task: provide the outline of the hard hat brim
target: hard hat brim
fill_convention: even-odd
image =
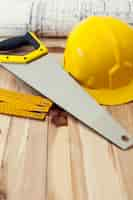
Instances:
[[[131,101],[133,101],[133,80],[131,83],[126,86],[121,88],[113,89],[93,89],[85,88],[85,89],[99,104],[106,105],[118,105],[130,102]]]

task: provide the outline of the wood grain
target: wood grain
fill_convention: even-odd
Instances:
[[[47,159],[47,121],[38,121],[27,119],[6,116],[0,115],[0,126],[1,130],[0,141],[0,150],[1,172],[0,190],[1,192],[2,198],[11,200],[31,199],[37,199],[42,200],[46,199],[46,181]],[[7,72],[2,69],[1,68],[0,75],[2,78],[0,81],[0,87],[2,87],[18,91],[28,92],[32,91],[28,87]]]
[[[22,200],[35,199],[42,200],[46,199],[51,200],[113,200],[133,200],[133,191],[132,187],[133,183],[133,148],[127,151],[123,151],[108,142],[104,139],[93,132],[68,114],[68,126],[56,127],[51,121],[52,115],[48,116],[45,122],[0,115],[0,200]],[[106,107],[107,110],[112,113],[113,117],[126,127],[128,131],[133,133],[133,104],[131,103],[125,105],[119,106]],[[18,91],[29,93],[36,94],[32,89],[1,68],[0,73],[0,87],[8,88]],[[63,64],[62,53],[65,44],[65,40],[48,39],[44,41],[50,48],[51,53],[56,51],[56,58]]]

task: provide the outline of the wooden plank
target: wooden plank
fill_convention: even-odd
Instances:
[[[0,138],[0,198],[3,200],[7,199],[8,192],[7,189],[7,170],[5,166],[4,157],[7,145],[8,137],[9,135],[11,122],[12,118],[8,116],[0,115],[0,133],[1,131]],[[16,89],[16,84],[14,84],[14,77],[13,77],[7,72],[1,68],[0,71],[0,87],[5,88]]]
[[[133,172],[132,167],[133,169],[133,148],[132,148],[127,151],[121,151],[121,150],[117,148],[113,148],[114,150],[114,154],[116,158],[117,164],[117,171],[119,175],[119,178],[122,184],[123,190],[123,192],[128,200],[132,200],[133,198],[133,192],[132,188],[133,180]],[[133,104],[131,101],[131,103],[119,106],[114,107],[110,107],[107,109],[111,110],[112,113],[115,119],[117,119],[120,123],[124,125],[124,126],[130,134],[128,135],[133,136]]]
[[[48,200],[56,200],[56,199],[60,200],[64,199],[63,200],[67,199],[72,200],[73,198],[72,191],[71,172],[70,154],[69,149],[69,132],[67,127],[63,127],[59,128],[55,127],[53,124],[49,123],[48,134],[48,181]]]
[[[47,159],[47,121],[38,121],[20,118],[6,116],[0,115],[0,126],[1,130],[0,141],[0,159],[1,163],[0,178],[0,193],[2,200],[6,198],[9,200],[17,200],[29,198],[30,199],[37,199],[42,200],[46,199],[46,181]],[[0,74],[1,78],[0,87],[11,89],[17,91],[25,92],[30,94],[32,90],[9,73],[2,69],[1,68]]]
[[[12,122],[12,126],[10,128],[10,136],[8,140],[7,151],[5,157],[5,165],[7,166],[8,180],[8,200],[19,199],[37,199],[42,200],[46,198],[46,174],[47,164],[46,160],[47,156],[46,151],[47,153],[47,123],[41,122],[37,122],[33,120],[28,120],[15,118]]]

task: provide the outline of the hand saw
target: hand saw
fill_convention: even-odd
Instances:
[[[89,127],[94,130],[102,136],[116,145],[123,149],[127,149],[133,145],[133,138],[129,137],[125,129],[120,126],[120,124],[115,121],[108,112],[99,105],[96,102],[92,97],[88,95],[80,85],[66,72],[62,68],[56,61],[54,57],[48,53],[48,51],[44,44],[38,40],[34,34],[30,32],[25,35],[26,36],[13,38],[7,40],[0,43],[0,50],[6,50],[13,49],[27,44],[27,34],[30,39],[30,42],[36,50],[26,55],[19,56],[9,55],[0,55],[0,61],[5,69],[6,69],[40,93],[47,97],[78,119],[83,123]],[[44,57],[44,55],[37,60],[37,50],[42,56],[42,52],[46,54]],[[17,62],[15,64],[11,62]]]

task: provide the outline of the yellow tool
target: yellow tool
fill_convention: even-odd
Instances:
[[[0,57],[0,62],[3,63],[21,63],[21,64],[30,62],[36,59],[37,59],[42,56],[47,54],[48,53],[48,49],[45,46],[43,42],[39,40],[33,32],[29,32],[22,36],[16,37],[5,40],[1,42],[0,43],[0,50],[4,51],[8,51],[18,48],[16,47],[20,47],[28,45],[32,46],[35,49],[29,53],[27,53],[24,55],[5,55],[1,54]]]
[[[88,18],[84,20],[76,26],[70,34],[66,46],[65,54],[64,58],[65,62],[64,64],[65,70],[69,72],[75,79],[79,81],[81,85],[85,88],[87,92],[93,96],[99,104],[112,105],[126,103],[133,100],[133,28],[124,22],[118,19],[111,17],[104,17],[94,16]]]
[[[5,114],[31,118],[36,119],[44,119],[45,117],[52,105],[52,102],[46,98],[39,96],[35,96],[27,94],[24,94],[8,90],[2,89],[1,87],[0,92],[0,113]],[[29,53],[24,54],[26,55],[16,55],[0,54],[0,62],[7,63],[18,63],[22,64],[23,63],[27,63],[39,58],[40,57],[48,53],[48,51],[44,44],[36,37],[34,33],[30,32],[29,32],[22,36],[13,38],[0,42],[0,50],[4,51],[8,51],[15,49],[16,47],[20,47],[26,45],[32,45],[34,49]]]
[[[35,119],[45,119],[46,115],[51,107],[52,106],[52,102],[45,98],[38,96],[30,95],[28,94],[24,94],[8,90],[2,89],[0,89],[0,113],[3,114],[13,115],[16,116],[27,117]]]

